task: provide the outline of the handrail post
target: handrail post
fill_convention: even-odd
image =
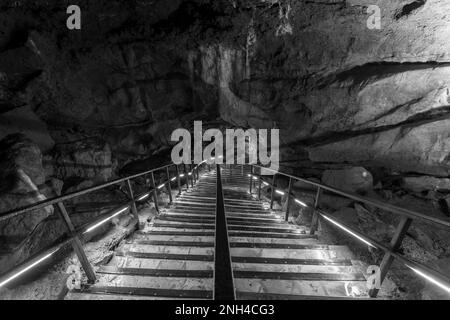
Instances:
[[[275,190],[276,174],[277,173],[274,173],[272,181],[271,192],[271,198],[270,209],[273,209],[274,198]]]
[[[155,208],[158,214],[160,213],[158,202],[157,189],[155,183],[154,174],[153,170],[150,175],[150,179],[152,190],[154,200]]]
[[[317,211],[318,207],[319,207],[320,199],[322,192],[322,188],[318,187],[316,194],[314,206],[313,211],[313,216],[311,224],[310,233],[312,235],[314,235],[318,228],[318,223],[319,215]]]
[[[75,229],[69,216],[63,203],[59,202],[57,205],[59,209],[58,212],[73,239],[72,238],[71,244],[85,272],[88,279],[89,283],[96,283],[96,276],[88,259],[82,245],[81,241],[76,233]]]
[[[258,199],[261,200],[261,192],[262,184],[261,173],[261,169],[260,172],[258,176],[259,177],[258,181],[259,179],[258,194]]]
[[[182,191],[181,190],[180,174],[179,167],[178,165],[175,165],[176,169],[177,179],[178,191],[178,195],[180,195]]]
[[[403,217],[399,224],[393,237],[390,244],[390,250],[393,252],[397,251],[400,247],[407,232],[412,222],[412,218]],[[379,276],[379,281],[380,287],[383,282],[386,276],[388,271],[394,260],[394,257],[389,253],[391,252],[386,252],[384,256],[380,265]],[[369,296],[372,298],[376,298],[379,292],[379,288],[373,288],[369,290]]]
[[[131,184],[130,179],[128,179],[127,182],[127,186],[130,198],[132,201],[131,209],[132,213],[137,220],[138,222],[138,230],[139,228],[139,217],[136,205],[136,201],[135,200],[134,195]]]
[[[172,195],[171,183],[170,176],[169,167],[166,167],[166,173],[168,181],[167,184],[167,189],[169,194],[170,204],[174,203],[173,202]]]
[[[289,180],[289,184],[287,196],[286,213],[285,217],[285,221],[287,222],[289,218],[289,214],[291,199],[292,183],[292,179],[290,176]]]
[[[184,171],[186,184],[186,190],[189,190],[189,178],[187,170],[187,165],[185,164],[183,164]]]
[[[249,189],[250,194],[252,194],[253,177],[253,167],[254,166],[250,165],[251,170],[250,171]]]

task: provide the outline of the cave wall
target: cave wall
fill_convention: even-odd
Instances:
[[[447,14],[450,4],[444,1],[432,0],[412,6],[410,1],[310,1],[306,3],[299,1],[271,1],[290,8],[287,20],[277,16],[280,6],[272,6],[256,11],[244,31],[254,35],[238,48],[220,46],[210,47],[202,52],[204,70],[197,73],[207,82],[216,84],[220,93],[219,101],[221,116],[229,122],[246,126],[280,128],[283,143],[301,145],[308,153],[308,158],[315,163],[375,164],[397,172],[433,175],[444,177],[449,175],[449,159],[448,120],[450,95],[449,84],[449,44],[450,24]],[[374,4],[382,8],[381,30],[367,28],[367,6]],[[281,24],[291,25],[283,34],[278,33]],[[217,67],[211,71],[210,64]]]

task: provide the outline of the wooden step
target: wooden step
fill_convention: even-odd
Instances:
[[[116,254],[117,256],[130,257],[144,259],[150,259],[173,260],[197,261],[214,261],[214,255],[204,255],[184,254],[180,254],[158,253],[138,252],[128,251],[117,251]]]
[[[162,297],[168,298],[191,299],[212,299],[213,294],[212,290],[197,290],[193,289],[185,290],[181,289],[165,288],[142,287],[132,286],[128,287],[122,285],[118,286],[97,285],[89,287],[83,290],[74,290],[74,293],[92,294],[125,295],[139,297],[163,298]]]
[[[168,277],[191,278],[213,278],[213,270],[199,270],[165,269],[153,269],[140,267],[138,268],[126,267],[104,266],[100,266],[96,271],[97,273],[102,274],[124,275],[131,276],[139,276],[162,277]]]
[[[115,255],[108,265],[116,267],[140,268],[155,269],[162,269],[185,270],[213,270],[214,266],[213,262],[209,261],[184,260],[166,259],[137,258],[130,255],[126,255],[126,251],[123,256]]]
[[[289,295],[313,296],[322,298],[327,297],[347,297],[346,285],[347,288],[355,286],[363,293],[367,292],[366,281],[322,281],[300,280],[276,280],[268,279],[264,280],[256,279],[235,279],[235,287],[238,292],[245,292],[262,294]]]

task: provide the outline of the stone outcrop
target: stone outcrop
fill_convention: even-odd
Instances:
[[[42,194],[38,187],[44,183],[45,179],[44,171],[42,165],[42,156],[39,147],[25,136],[20,134],[5,137],[0,143],[0,148],[2,152],[0,157],[1,175],[2,186],[0,196],[0,212],[5,212],[41,201],[45,200],[46,196]],[[30,212],[28,214],[12,218],[6,221],[0,222],[0,236],[5,237],[12,237],[15,239],[22,239],[32,232],[37,225],[53,213],[53,207],[45,207],[45,208]]]
[[[443,120],[412,127],[398,127],[393,129],[372,134],[365,134],[331,143],[309,148],[311,160],[317,162],[324,162],[339,163],[343,162],[362,163],[369,163],[375,166],[387,167],[394,171],[405,172],[414,172],[440,176],[444,177],[450,175],[450,170],[449,159],[450,141],[448,137],[448,129],[450,126],[450,120]]]
[[[403,178],[403,187],[407,190],[418,193],[431,190],[441,191],[446,192],[450,192],[450,179],[444,178],[439,178],[428,176],[407,176]]]
[[[56,174],[60,179],[65,180],[72,178],[89,179],[95,180],[99,182],[105,182],[111,179],[113,175],[113,160],[110,146],[105,142],[98,139],[89,139],[87,140],[78,142],[67,145],[58,146],[55,157],[54,156],[57,169]]]
[[[48,131],[45,123],[40,119],[37,116],[28,106],[20,107],[0,115],[0,140],[10,134],[22,133],[28,138],[35,142],[43,152],[47,152],[53,148],[54,142]]]
[[[356,193],[366,194],[373,190],[373,178],[370,172],[364,168],[360,167],[354,167],[341,170],[327,170],[323,172],[322,179],[322,183],[329,186],[342,190],[351,192]]]

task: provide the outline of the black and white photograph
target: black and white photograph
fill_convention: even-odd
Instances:
[[[161,309],[161,319],[256,318],[266,319],[299,317],[300,306],[313,306],[316,313],[329,309],[351,312],[353,306],[368,302],[375,313],[388,301],[450,301],[450,0],[0,0],[0,307],[9,301],[60,300],[82,313],[81,300],[98,307],[113,300],[115,309],[131,300],[151,310]]]

